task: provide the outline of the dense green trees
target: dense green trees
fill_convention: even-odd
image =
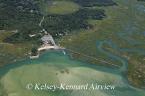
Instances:
[[[31,55],[34,56],[38,55],[38,48],[37,47],[33,47],[31,50]]]
[[[105,17],[104,10],[100,10],[99,8],[99,10],[87,9],[80,9],[80,10],[72,14],[64,15],[49,15],[46,17],[44,22],[42,26],[50,33],[55,37],[57,37],[60,33],[65,35],[66,34],[74,30],[80,29],[82,28],[86,29],[91,27],[92,26],[88,24],[87,20],[89,19],[93,19],[100,20],[104,18]]]
[[[62,35],[64,35],[71,32],[71,31],[76,30],[83,28],[85,29],[89,28],[93,27],[92,26],[88,24],[87,20],[90,19],[102,20],[105,16],[104,10],[98,9],[91,9],[83,8],[76,12],[71,14],[61,15],[45,14],[46,12],[44,7],[47,7],[42,5],[45,3],[47,3],[46,0],[42,0],[42,2],[41,2],[38,0],[0,0],[1,4],[0,2],[0,29],[3,30],[13,30],[17,29],[18,31],[19,32],[5,39],[5,42],[18,43],[16,42],[34,41],[38,40],[40,37],[40,30],[42,30],[43,29],[39,27],[39,23],[43,15],[44,17],[45,15],[45,19],[42,25],[45,29],[55,37],[60,37],[60,33]],[[98,1],[93,0],[89,1],[85,0],[84,3],[87,2],[91,2],[88,4],[94,3],[95,5]],[[34,37],[29,37],[29,34],[39,34]],[[73,0],[77,3],[83,2],[80,0],[76,0],[78,1]],[[108,0],[107,1],[105,4],[108,2],[110,3],[112,1]],[[103,0],[104,1],[99,2],[100,4],[105,1]],[[44,10],[43,12],[41,11]]]
[[[38,26],[38,24],[42,16],[38,13],[37,14],[36,8],[33,4],[32,2],[31,4],[31,0],[0,0],[0,30],[13,30],[17,29],[18,31],[19,32],[15,34],[10,37],[9,37],[4,41],[11,42],[22,42],[20,41],[30,40],[29,36],[27,36],[31,33],[39,32],[37,31],[41,29]]]
[[[86,7],[99,6],[109,6],[116,5],[116,3],[114,1],[110,0],[72,0],[82,6]]]

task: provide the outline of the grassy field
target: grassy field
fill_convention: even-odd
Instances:
[[[72,13],[79,10],[79,5],[76,4],[76,3],[69,1],[53,1],[51,6],[48,7],[48,12],[51,14],[67,14]]]
[[[15,44],[12,44],[3,42],[3,40],[7,37],[12,35],[13,34],[15,33],[11,31],[2,31],[4,32],[0,32],[0,66],[2,66],[8,63],[12,62],[16,59],[23,57],[26,55],[28,55],[28,53],[31,49],[32,48],[32,44],[31,42],[29,43],[21,43],[17,44],[19,43]]]
[[[73,13],[73,12],[78,11],[80,6],[77,4],[69,0],[57,0],[49,1],[41,0],[43,1],[39,1],[37,2],[39,7],[42,14],[46,16],[46,15],[50,14],[54,14],[61,15]]]

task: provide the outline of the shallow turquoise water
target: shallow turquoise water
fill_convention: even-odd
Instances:
[[[52,96],[145,96],[145,91],[140,89],[134,88],[129,85],[124,77],[114,68],[107,68],[95,65],[83,63],[69,58],[69,56],[62,53],[62,51],[49,51],[51,52],[46,52],[41,55],[39,59],[36,59],[32,60],[28,59],[21,61],[17,62],[14,64],[3,67],[5,68],[0,69],[1,76],[0,83],[0,96]],[[92,90],[94,89],[80,90],[58,90],[54,91],[50,90],[33,90],[35,89],[29,90],[25,86],[30,83],[34,84],[38,83],[43,84],[45,84],[43,83],[60,85],[62,83],[67,85],[71,84],[72,85],[82,85],[87,84],[90,86],[87,88],[91,88],[91,84],[96,84],[104,86],[105,84],[108,85],[114,86],[114,90],[108,89],[109,90],[103,89],[98,89]],[[8,95],[3,95],[6,94]]]

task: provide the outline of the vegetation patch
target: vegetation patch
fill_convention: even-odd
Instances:
[[[22,43],[13,44],[9,43],[5,43],[4,40],[8,37],[13,35],[14,33],[15,35],[16,30],[12,31],[2,31],[1,29],[0,34],[0,50],[1,48],[0,53],[0,66],[2,66],[6,64],[14,61],[18,58],[25,57],[23,56],[28,55],[29,50],[32,48],[32,44],[30,43],[26,43],[26,42],[22,44]]]
[[[69,14],[75,12],[79,10],[79,5],[76,4],[76,3],[69,1],[52,1],[52,3],[49,7],[48,5],[48,13],[51,14]]]
[[[75,30],[83,29],[87,29],[92,27],[91,24],[90,25],[87,21],[88,19],[101,20],[107,15],[104,14],[104,10],[96,10],[86,9],[82,9],[74,13],[66,15],[50,15],[46,17],[44,23],[42,25],[45,29],[55,37],[60,37],[61,35],[65,35],[70,33]]]
[[[100,6],[109,6],[116,5],[116,3],[112,0],[72,0],[82,6],[87,7]]]
[[[145,47],[144,43],[143,43],[145,39],[144,32],[145,28],[143,27],[144,25],[145,20],[144,18],[145,14],[140,12],[136,7],[136,5],[143,5],[135,0],[130,1],[122,0],[116,0],[118,6],[114,6],[106,8],[104,7],[107,17],[108,18],[99,21],[90,19],[88,20],[89,24],[93,25],[93,28],[88,30],[80,30],[75,32],[75,33],[79,33],[69,36],[65,36],[60,43],[61,44],[67,48],[78,52],[81,54],[85,54],[99,59],[100,58],[106,61],[111,62],[114,64],[118,65],[120,63],[111,59],[99,50],[96,46],[97,41],[101,41],[105,40],[113,42],[112,46],[110,47],[105,45],[102,50],[109,50],[106,52],[111,52],[112,54],[117,55],[121,57],[126,59],[129,63],[128,64],[128,69],[126,74],[128,74],[129,81],[134,85],[140,87],[144,87],[145,85],[144,80],[145,82],[144,71],[143,71],[145,64],[143,60],[143,59],[145,52]],[[75,55],[77,60],[78,59],[84,60],[95,64],[98,64],[98,61],[86,58],[86,59],[79,55],[80,56],[79,58]],[[119,47],[116,49],[119,49],[123,51],[116,50],[115,46]],[[141,61],[138,59],[142,57]],[[102,64],[101,61],[99,64]],[[94,7],[91,8],[94,9]]]

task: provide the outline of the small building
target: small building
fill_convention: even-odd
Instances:
[[[44,35],[41,39],[44,44],[49,44],[53,46],[56,45],[54,41],[52,36],[49,34],[48,35]]]
[[[35,34],[29,34],[29,37],[35,37],[37,35]]]

